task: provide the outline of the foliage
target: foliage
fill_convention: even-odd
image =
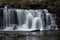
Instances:
[[[28,8],[30,4],[35,3],[36,4],[37,3],[41,4],[42,9],[43,8],[47,8],[49,6],[55,6],[55,7],[59,6],[60,8],[60,0],[3,0],[5,1],[1,0],[0,1],[2,3],[15,5],[19,4],[21,7],[22,8]]]

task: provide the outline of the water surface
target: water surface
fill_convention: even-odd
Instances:
[[[14,31],[15,32],[9,31],[3,31],[5,32],[0,32],[0,40],[60,40],[60,31],[47,31],[35,32],[20,32],[16,31],[18,32]]]

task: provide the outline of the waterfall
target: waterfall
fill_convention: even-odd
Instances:
[[[26,18],[26,22],[27,28],[29,26],[30,29],[32,25],[33,16],[31,14],[27,14]]]
[[[9,9],[9,8],[7,8],[7,6],[6,7],[4,7],[4,9],[3,9],[3,26],[4,26],[4,29],[3,30],[16,30],[16,31],[32,31],[32,30],[38,30],[39,29],[39,30],[56,30],[57,29],[56,20],[55,19],[56,19],[56,17],[55,14],[49,13],[47,9],[38,9],[38,10],[32,10],[32,9],[27,10],[27,9]],[[17,22],[18,24],[14,23]],[[15,11],[12,11],[15,10]],[[15,12],[16,12],[16,13]],[[16,15],[15,15],[16,14]]]
[[[43,24],[41,18],[37,17],[35,18],[34,19],[32,25],[32,29],[37,29],[35,28],[42,30],[43,30]]]
[[[4,30],[12,30],[15,25],[15,19],[14,10],[8,8],[8,6],[6,5],[3,10],[3,22]]]

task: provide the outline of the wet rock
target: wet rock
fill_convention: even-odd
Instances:
[[[30,31],[33,32],[40,32],[40,30],[38,29],[36,30]]]
[[[32,9],[40,9],[41,5],[42,4],[31,4],[28,6]]]
[[[2,27],[3,23],[3,11],[4,10],[0,9],[0,29],[4,27]]]
[[[60,7],[58,6],[59,7],[55,6],[48,6],[47,9],[48,9],[50,13],[55,14],[56,14],[56,25],[57,23],[59,30],[60,28]]]

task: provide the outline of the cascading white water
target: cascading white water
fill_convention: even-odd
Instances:
[[[38,10],[31,10],[31,9],[30,10],[27,10],[27,9],[26,10],[23,10],[23,9],[14,9],[16,11],[16,14],[17,14],[17,22],[18,22],[18,25],[17,26],[15,26],[16,24],[15,24],[15,19],[14,18],[16,17],[14,16],[14,12],[11,12],[11,9],[5,8],[3,11],[4,13],[3,21],[4,21],[3,26],[7,26],[4,28],[4,30],[16,30],[16,31],[32,31],[32,30],[37,30],[38,28],[39,30],[50,30],[51,28],[52,30],[56,30],[57,29],[57,26],[55,22],[56,22],[55,18],[53,17],[53,14],[49,13],[47,9],[38,9]],[[9,27],[7,25],[13,25]],[[12,9],[13,10],[13,9]],[[15,27],[16,27],[16,28]],[[15,29],[14,28],[15,28]]]
[[[38,29],[43,30],[43,25],[42,21],[40,17],[35,17],[37,18],[34,18],[32,25],[32,29]]]
[[[29,13],[28,15],[27,13],[26,20],[26,24],[28,28],[31,28],[32,24],[33,16]]]
[[[6,6],[5,8],[4,6],[3,13],[3,25],[5,29],[3,30],[12,30],[14,25],[16,24],[13,24],[15,21],[14,17],[15,19],[14,13],[12,9],[8,9],[8,6]]]
[[[47,23],[46,30],[51,29],[58,29],[56,23],[56,19],[55,21],[56,17],[54,13],[54,15],[50,13],[45,9],[44,10],[45,14],[46,12],[46,17]],[[53,26],[54,26],[54,27],[53,28]]]

